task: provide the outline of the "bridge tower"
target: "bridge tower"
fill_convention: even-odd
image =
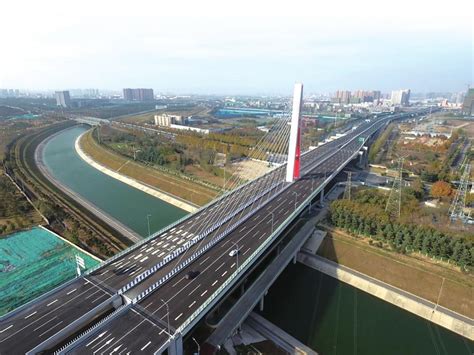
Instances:
[[[292,182],[300,177],[300,158],[301,150],[300,143],[301,145],[300,132],[300,113],[302,104],[303,90],[303,83],[296,83],[294,87],[294,92],[293,99],[291,123],[289,142],[287,166],[286,177],[286,182]]]

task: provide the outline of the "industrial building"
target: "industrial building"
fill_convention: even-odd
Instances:
[[[474,116],[474,88],[469,88],[463,102],[462,109],[463,114],[469,116]]]

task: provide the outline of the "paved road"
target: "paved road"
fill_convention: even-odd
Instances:
[[[147,345],[147,351],[164,343],[156,338],[156,330],[150,323],[162,330],[166,314],[162,299],[169,302],[171,326],[177,328],[225,282],[237,267],[237,263],[243,263],[262,243],[267,242],[271,233],[272,213],[274,228],[288,218],[297,206],[303,202],[324,180],[328,175],[343,164],[354,152],[358,151],[363,143],[356,138],[362,136],[366,137],[385,123],[381,120],[376,123],[364,123],[344,137],[313,150],[302,157],[302,166],[306,176],[290,185],[281,182],[284,175],[284,166],[234,192],[199,211],[172,228],[129,250],[119,258],[107,263],[89,275],[76,281],[95,289],[104,292],[104,299],[114,293],[138,275],[162,261],[171,253],[203,233],[205,229],[218,222],[230,219],[203,238],[206,243],[233,223],[242,222],[221,241],[123,315],[111,321],[109,336],[114,339],[100,351],[111,351],[121,344],[127,345],[127,351],[139,350],[145,345],[135,339],[138,333],[141,339],[153,339],[153,343]],[[44,304],[40,302],[28,308],[32,314],[28,320],[57,325],[47,333],[31,332],[29,328],[23,328],[20,323],[25,311],[0,319],[0,349],[15,349],[17,354],[44,341],[44,337],[67,325],[93,307],[92,298],[78,297],[68,303],[67,287],[58,290],[43,301],[47,304],[55,300],[61,307],[61,313],[49,312],[40,319],[40,311]],[[198,243],[190,247],[176,259],[164,265],[146,279],[127,292],[128,298],[133,298],[148,287],[162,278],[176,266],[178,261],[190,256],[200,248]],[[192,280],[184,279],[185,274],[191,270],[200,270],[200,275]],[[238,257],[229,257],[229,252],[236,247],[235,242],[241,251]],[[254,195],[264,185],[273,187],[259,196]],[[254,214],[246,220],[240,219],[250,210]],[[247,206],[249,197],[256,200],[251,206]],[[240,212],[231,218],[235,210]],[[81,346],[88,344],[81,341]],[[259,208],[267,201],[266,206]],[[86,353],[88,349],[80,349]]]
[[[149,326],[149,322],[159,318],[155,325],[165,332],[168,314],[165,302],[169,305],[169,320],[172,329],[177,328],[197,310],[228,278],[238,267],[237,263],[243,263],[272,233],[271,223],[273,214],[273,220],[275,227],[287,219],[299,204],[306,200],[309,196],[324,180],[328,176],[338,168],[360,148],[361,143],[356,140],[314,169],[309,171],[307,175],[293,184],[291,189],[287,189],[280,194],[266,206],[261,209],[215,246],[177,274],[160,288],[138,303],[144,312],[139,322],[127,323],[125,314],[107,325],[108,334],[114,339],[100,350],[107,353],[119,346],[132,352],[138,352],[145,343],[151,342],[148,346],[149,352],[158,350],[167,339],[160,340],[155,338],[156,330]],[[140,284],[129,293],[130,299],[162,277],[169,271],[166,266],[150,278]],[[94,352],[86,346],[95,334],[84,340],[74,349],[73,353],[89,354]],[[191,270],[201,272],[195,279],[188,280],[185,275]],[[240,249],[239,260],[228,253],[237,247]],[[140,342],[133,344],[136,334],[140,334]]]

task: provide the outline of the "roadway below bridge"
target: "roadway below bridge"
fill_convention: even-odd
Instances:
[[[367,138],[386,124],[388,120],[384,118],[374,123],[366,122],[345,136],[306,153],[302,158],[304,177],[291,184],[282,182],[280,178],[284,173],[284,166],[226,195],[184,219],[104,263],[97,269],[73,282],[86,284],[104,293],[104,298],[122,292],[126,302],[130,303],[86,333],[68,347],[68,351],[74,353],[156,351],[165,349],[172,334],[178,333],[185,334],[230,288],[238,279],[265,251],[306,206],[347,163],[356,156]],[[41,344],[46,336],[55,336],[59,344],[64,338],[60,329],[69,325],[85,313],[95,308],[91,298],[78,297],[69,303],[68,286],[57,289],[44,298],[44,302],[63,304],[61,313],[51,312],[43,314],[39,310],[45,305],[40,301],[0,318],[0,348],[13,353],[24,353]],[[57,328],[46,334],[34,328],[21,326],[27,315],[30,322],[57,324]],[[185,276],[191,271],[199,271],[199,275],[190,281]],[[230,256],[228,252],[237,248],[241,251],[237,256]],[[204,245],[210,245],[205,251]]]

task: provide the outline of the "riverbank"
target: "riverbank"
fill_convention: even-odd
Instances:
[[[471,275],[463,273],[453,267],[449,267],[443,264],[434,262],[429,259],[421,259],[415,255],[404,255],[369,244],[364,238],[354,238],[341,231],[326,226],[328,234],[318,251],[318,255],[337,263],[345,266],[388,284],[410,293],[470,318],[474,318],[474,281]]]
[[[75,146],[76,151],[81,158],[87,163],[99,171],[148,194],[164,201],[187,212],[194,212],[198,210],[197,206],[193,205],[186,201],[150,186],[128,176],[122,174],[117,171],[112,170],[93,159],[84,151],[81,140],[89,132],[85,132],[76,139]],[[122,164],[127,164],[127,161]]]
[[[44,150],[49,141],[50,141],[63,132],[64,131],[59,131],[42,141],[37,147],[35,151],[35,157],[34,157],[36,164],[42,175],[46,178],[65,194],[81,205],[97,217],[119,232],[125,237],[134,243],[142,240],[142,237],[126,226],[85,199],[53,176],[46,166],[44,156]]]
[[[130,157],[120,154],[105,144],[99,144],[95,138],[95,134],[96,130],[90,130],[81,138],[80,145],[81,149],[94,161],[110,170],[118,173],[152,189],[156,190],[164,194],[198,208],[207,204],[218,196],[220,192],[206,182],[201,180],[196,177],[191,177],[184,175],[180,172],[145,164]]]
[[[298,256],[297,260],[307,266],[313,268],[348,284],[383,300],[399,307],[427,320],[443,327],[469,339],[474,341],[474,334],[473,321],[469,318],[451,311],[432,302],[426,300],[361,273],[323,258],[319,256],[304,252],[300,252]]]

